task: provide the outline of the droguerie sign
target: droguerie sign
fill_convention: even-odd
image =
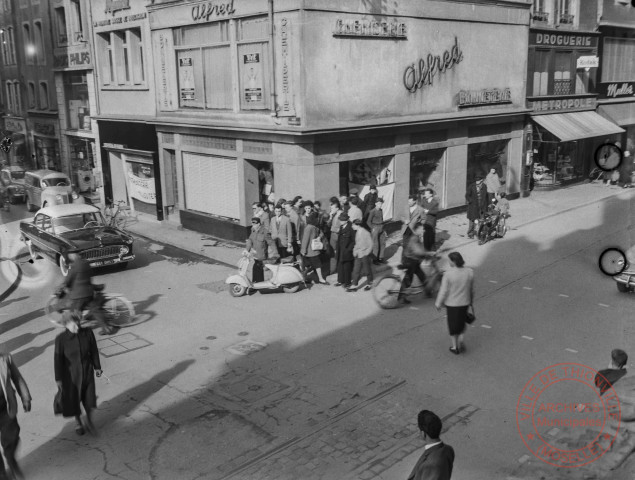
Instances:
[[[451,49],[444,51],[442,55],[435,55],[430,53],[424,58],[420,58],[417,62],[410,65],[405,69],[403,76],[404,87],[411,92],[413,92],[427,85],[432,85],[435,76],[455,67],[459,63],[463,60],[463,54],[458,43],[458,38],[455,36],[455,42]]]

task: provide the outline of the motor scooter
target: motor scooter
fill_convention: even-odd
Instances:
[[[225,283],[229,285],[229,291],[232,297],[240,297],[246,294],[250,290],[274,290],[281,289],[286,293],[293,293],[297,292],[302,284],[306,287],[305,279],[299,268],[298,262],[293,262],[292,257],[282,259],[280,264],[275,264],[264,261],[264,267],[271,271],[273,275],[271,279],[254,283],[248,278],[247,274],[253,255],[245,252],[238,262],[238,274],[232,275],[226,279]]]

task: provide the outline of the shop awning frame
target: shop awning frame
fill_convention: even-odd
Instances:
[[[635,124],[635,102],[627,102],[629,103],[605,104],[598,107],[598,114],[620,126],[632,125]]]
[[[592,111],[584,111],[582,112],[577,112],[542,115],[532,115],[532,120],[558,138],[561,142],[565,142],[616,134],[625,131],[620,127]]]

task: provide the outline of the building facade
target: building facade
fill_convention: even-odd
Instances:
[[[21,1],[8,0],[2,2],[2,54],[6,108],[4,123],[5,131],[12,132],[14,147],[8,155],[7,161],[31,169],[42,168],[61,169],[60,135],[53,69],[54,61],[52,45],[51,22],[49,3],[41,0]]]
[[[476,2],[407,1],[392,9],[348,0],[336,2],[287,0],[152,2],[141,12],[133,1],[97,1],[92,2],[99,91],[101,150],[109,156],[109,168],[104,161],[104,173],[113,195],[132,202],[142,211],[150,212],[141,199],[155,199],[156,217],[222,237],[244,240],[253,201],[288,199],[297,195],[326,202],[332,196],[375,183],[386,200],[387,219],[402,220],[409,195],[422,186],[433,186],[444,210],[464,207],[467,184],[495,167],[512,198],[528,188],[525,131],[526,61],[518,61],[518,51],[528,51],[529,2]],[[136,144],[124,131],[154,132],[156,143]],[[128,69],[118,58],[134,59]],[[117,187],[115,177],[126,180]]]
[[[591,3],[579,0],[535,0],[533,4],[529,43],[527,91],[527,103],[532,112],[529,127],[532,132],[534,178],[536,186],[548,186],[561,185],[585,179],[594,165],[594,155],[597,145],[616,133],[621,133],[622,129],[596,113],[598,92],[597,87],[598,69],[600,60],[598,48],[600,35],[595,26],[595,17],[589,9]]]
[[[69,175],[81,194],[90,198],[95,202],[102,200],[98,194],[102,176],[100,159],[96,145],[98,141],[96,121],[93,116],[96,111],[96,99],[94,65],[91,37],[90,2],[83,0],[50,0],[54,54],[54,65],[56,92],[59,108],[59,119],[61,135],[62,170]]]
[[[597,23],[600,34],[600,45],[601,59],[599,70],[598,95],[599,113],[623,128],[625,132],[614,135],[611,140],[623,150],[624,160],[620,168],[620,180],[625,183],[635,183],[633,175],[635,155],[635,3],[624,0],[613,1],[605,0],[599,0],[593,3],[597,6]]]

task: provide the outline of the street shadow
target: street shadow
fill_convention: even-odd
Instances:
[[[1,302],[0,304],[0,308],[2,308],[6,307],[11,304],[16,303],[29,299],[31,297],[25,296],[21,296],[23,297],[20,297]]]
[[[145,318],[138,323],[144,323],[156,317],[156,312],[153,310],[149,310],[149,307],[155,304],[163,295],[161,294],[154,294],[143,300],[132,302],[134,307],[136,317],[143,317]]]

